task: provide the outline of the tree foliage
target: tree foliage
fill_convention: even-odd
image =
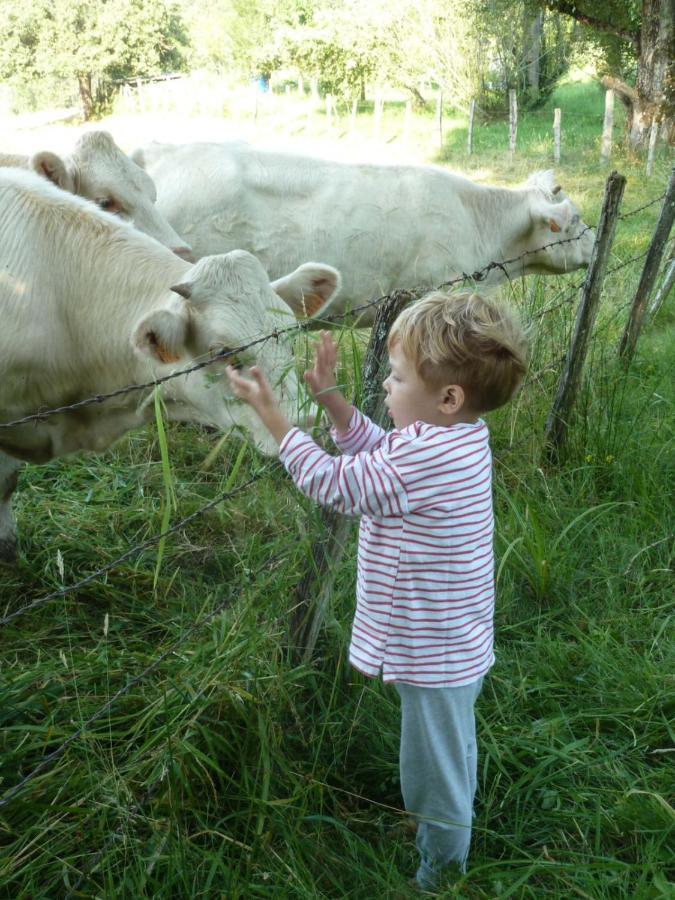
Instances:
[[[184,68],[184,48],[188,40],[183,25],[175,7],[169,0],[62,0],[2,0],[3,17],[0,21],[0,77],[14,84],[25,82],[53,84],[66,83],[79,93],[86,118],[92,113],[96,103],[105,97],[105,85],[114,80],[132,76],[153,75]]]

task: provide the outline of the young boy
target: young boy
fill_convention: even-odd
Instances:
[[[388,341],[391,370],[383,385],[393,430],[385,432],[346,401],[335,381],[336,347],[328,333],[322,331],[313,369],[304,374],[311,393],[332,420],[331,435],[342,455],[333,457],[285,419],[264,376],[253,367],[249,379],[228,368],[233,393],[252,406],[280,446],[279,456],[299,489],[313,500],[349,515],[361,515],[358,552],[357,601],[350,647],[350,663],[366,675],[395,683],[401,702],[400,778],[405,808],[416,817],[420,862],[415,881],[422,890],[434,890],[442,868],[452,862],[465,872],[470,840],[477,767],[474,707],[485,674],[493,663],[494,570],[491,459],[487,427],[479,415],[505,404],[516,392],[526,369],[526,339],[510,311],[478,295],[433,293],[405,308],[394,323]]]

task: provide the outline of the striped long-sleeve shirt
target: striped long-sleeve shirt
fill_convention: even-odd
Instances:
[[[347,515],[361,515],[358,551],[357,600],[350,647],[350,663],[368,676],[382,672],[383,680],[442,687],[469,684],[485,673],[493,663],[494,569],[491,461],[487,427],[483,421],[443,427],[417,422],[403,429],[386,432],[355,408],[346,434],[331,433],[342,455],[330,456],[302,431],[294,427],[282,441],[279,456],[299,489],[313,500]]]

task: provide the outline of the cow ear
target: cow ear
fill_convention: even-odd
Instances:
[[[69,174],[65,164],[59,156],[49,151],[42,151],[33,155],[30,160],[30,165],[33,170],[53,183],[57,186],[65,190],[72,192],[74,188],[73,180]]]
[[[325,308],[337,293],[341,285],[341,278],[339,272],[331,266],[318,263],[305,263],[299,267],[292,273],[271,283],[272,288],[291,308],[297,319],[304,319],[325,313]]]
[[[132,337],[132,345],[136,352],[149,357],[155,362],[166,364],[178,362],[184,354],[187,334],[187,317],[172,310],[164,308],[155,310],[142,319],[135,328]]]
[[[570,223],[572,214],[571,209],[568,202],[564,201],[559,203],[547,203],[537,211],[543,220],[545,226],[553,233],[559,233],[566,229]]]
[[[170,289],[172,291],[184,298],[184,299],[189,300],[192,298],[192,282],[184,282],[173,285]]]

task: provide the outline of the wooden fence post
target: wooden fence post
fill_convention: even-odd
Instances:
[[[475,110],[475,106],[476,102],[473,98],[470,102],[469,117],[467,141],[467,151],[468,155],[472,155],[472,147],[473,131]]]
[[[618,212],[627,178],[614,171],[609,176],[606,182],[604,199],[588,272],[584,283],[577,313],[574,331],[551,411],[545,425],[545,454],[551,460],[557,457],[564,444],[570,416],[576,397],[601,294],[604,276],[614,235]]]
[[[601,162],[609,162],[611,154],[612,144],[613,115],[614,105],[614,93],[613,89],[607,89],[605,97],[605,108],[601,148]]]
[[[337,567],[341,561],[355,520],[338,514],[323,507],[320,512],[321,537],[313,546],[310,566],[296,588],[290,619],[290,638],[293,650],[305,663],[311,659],[333,590]],[[384,424],[384,398],[381,385],[387,371],[387,337],[392,324],[401,309],[414,299],[414,294],[399,290],[390,296],[379,306],[366,354],[363,371],[364,396],[361,408],[373,421]]]
[[[509,149],[511,156],[515,155],[517,136],[517,123],[518,119],[517,106],[517,95],[515,89],[509,89]]]
[[[670,258],[666,271],[661,284],[651,305],[648,312],[651,317],[655,316],[675,283],[675,258]]]
[[[561,156],[561,108],[555,108],[554,111],[553,134],[554,138],[554,163],[559,165]]]
[[[655,146],[659,128],[658,116],[654,116],[651,127],[650,132],[647,161],[646,170],[646,174],[648,177],[652,174]]]
[[[619,355],[626,366],[629,365],[634,353],[644,316],[646,305],[653,287],[673,223],[675,215],[675,166],[671,172],[661,212],[648,250],[646,259],[630,312],[628,321],[620,342]]]

